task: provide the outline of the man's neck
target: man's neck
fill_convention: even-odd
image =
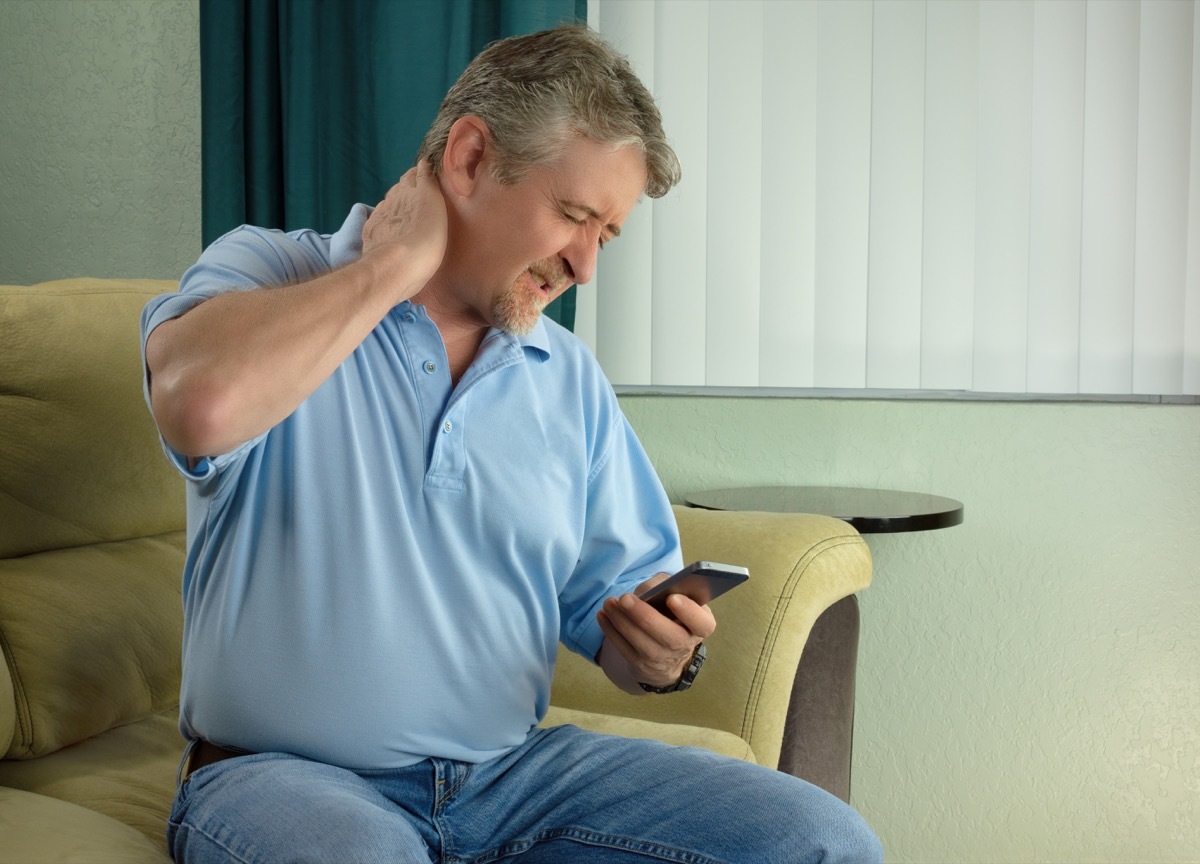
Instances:
[[[428,316],[439,330],[449,363],[452,380],[456,385],[474,360],[490,326],[475,310],[465,306],[450,308],[437,292],[429,290],[428,286],[412,298],[412,302],[423,305]]]

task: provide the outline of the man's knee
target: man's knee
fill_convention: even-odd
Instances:
[[[815,794],[803,795],[804,818],[795,820],[792,824],[805,832],[804,843],[816,851],[817,857],[810,859],[825,864],[883,864],[883,850],[881,841],[859,813],[839,799],[820,790],[810,787]]]
[[[859,813],[837,797],[814,785],[781,772],[770,771],[758,775],[758,789],[744,793],[763,802],[758,811],[767,829],[757,832],[764,843],[754,861],[788,862],[792,864],[819,862],[826,864],[882,864],[883,853],[881,841]]]
[[[833,831],[828,836],[825,842],[825,857],[821,860],[827,864],[883,864],[883,849],[881,841],[876,834],[856,812],[847,808],[850,816]]]

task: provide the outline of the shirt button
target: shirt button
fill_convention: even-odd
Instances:
[[[416,319],[413,313],[409,312],[403,316],[403,320],[407,323],[414,323]]]
[[[437,366],[435,362],[431,361],[427,361],[424,365],[424,371],[428,374],[433,374],[437,370]]]
[[[451,421],[447,420],[443,426],[443,433],[449,433],[453,430],[453,425]]]

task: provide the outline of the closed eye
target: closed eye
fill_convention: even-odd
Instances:
[[[604,245],[621,234],[620,226],[611,223],[605,224],[602,216],[592,208],[574,201],[568,200],[558,202],[558,207],[564,218],[573,224],[580,225],[584,224],[588,218],[594,219],[602,226],[600,246]],[[572,215],[572,211],[584,214],[582,218]]]
[[[563,218],[573,225],[578,226],[583,226],[587,223],[587,218],[578,218],[572,215],[568,212],[562,211]],[[603,250],[611,238],[606,238],[601,231],[597,244],[599,249]]]

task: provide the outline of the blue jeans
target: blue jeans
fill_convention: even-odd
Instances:
[[[352,771],[278,753],[256,754],[222,761],[197,770],[180,786],[168,825],[168,847],[176,862],[319,862],[325,864],[420,862],[424,864],[629,864],[659,861],[693,864],[745,864],[883,861],[880,843],[858,814],[832,795],[790,775],[702,750],[602,735],[566,726],[533,731],[523,746],[481,765],[432,759],[398,770]]]

